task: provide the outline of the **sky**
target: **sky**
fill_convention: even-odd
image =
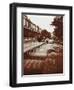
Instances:
[[[48,16],[36,15],[27,15],[30,20],[35,24],[39,26],[40,28],[45,29],[49,32],[51,32],[51,34],[54,30],[54,26],[50,25],[55,17],[56,16]]]

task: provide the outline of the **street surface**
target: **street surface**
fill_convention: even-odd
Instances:
[[[46,56],[46,58],[41,59],[41,60],[36,58],[32,58],[32,59],[29,58],[24,60],[24,74],[28,75],[37,74],[50,74],[59,73],[63,73],[63,46],[59,44],[53,43],[49,44],[51,43],[48,43],[44,44],[29,54],[33,57],[36,57],[34,56],[38,57],[37,56],[40,57]]]

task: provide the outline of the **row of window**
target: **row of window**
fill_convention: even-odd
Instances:
[[[42,30],[39,26],[35,24],[29,19],[28,18],[27,16],[23,16],[23,27],[31,30],[37,32],[41,32]]]

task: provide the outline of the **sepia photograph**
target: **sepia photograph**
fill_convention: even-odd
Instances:
[[[34,14],[28,14],[22,13],[22,30],[23,38],[22,36],[23,41],[22,42],[23,46],[22,50],[23,54],[23,61],[22,66],[23,64],[22,72],[23,70],[23,75],[28,75],[45,74],[61,74],[59,73],[63,74],[63,19],[64,15],[59,15],[51,14],[47,15],[37,14],[38,15]]]

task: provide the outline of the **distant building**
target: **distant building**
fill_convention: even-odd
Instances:
[[[41,33],[42,29],[37,25],[32,22],[25,14],[23,17],[23,23],[24,33],[24,37],[27,41],[30,37],[30,39],[35,40],[35,38],[39,37]]]

